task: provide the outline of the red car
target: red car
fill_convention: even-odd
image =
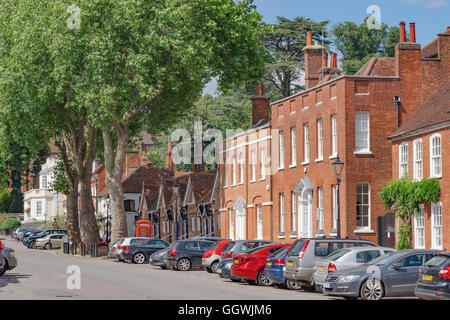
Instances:
[[[279,244],[270,244],[252,249],[243,254],[236,255],[233,259],[233,263],[231,267],[231,274],[235,277],[245,280],[248,284],[256,284],[266,286],[272,285],[272,281],[266,278],[264,273],[265,265],[267,258],[281,248],[291,246],[291,244],[277,243]]]
[[[202,258],[202,265],[207,272],[212,273],[212,272],[216,273],[220,258],[224,247],[227,246],[230,242],[230,240],[220,240],[216,242],[211,246],[211,247],[206,250]]]

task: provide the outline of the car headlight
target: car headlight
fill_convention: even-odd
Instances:
[[[356,274],[355,274],[353,274],[342,276],[338,279],[337,283],[338,282],[344,283],[351,282],[356,280],[361,276]]]

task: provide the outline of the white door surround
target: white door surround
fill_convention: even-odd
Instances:
[[[312,237],[313,232],[312,231],[312,205],[314,190],[314,185],[309,178],[305,176],[304,178],[299,180],[296,186],[293,191],[298,197],[297,206],[298,204],[298,238]]]
[[[244,198],[240,195],[235,202],[234,207],[236,214],[235,225],[236,235],[235,239],[238,240],[245,240],[246,238],[246,204]]]

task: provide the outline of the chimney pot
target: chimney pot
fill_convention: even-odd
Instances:
[[[415,43],[416,42],[415,27],[415,23],[410,23],[410,41],[411,43]]]
[[[401,21],[403,22],[400,22],[400,40],[398,41],[402,42],[406,42],[406,35],[405,26],[405,22]]]
[[[337,53],[332,53],[331,56],[331,68],[337,69]]]
[[[264,96],[265,96],[265,86],[263,83],[261,86],[261,95]]]
[[[260,89],[259,82],[256,82],[255,93],[255,95],[260,95]]]
[[[324,51],[323,54],[323,66],[324,68],[328,67],[328,55],[327,51]]]
[[[307,39],[306,46],[310,46],[313,45],[312,35],[312,31],[308,31],[307,34]]]

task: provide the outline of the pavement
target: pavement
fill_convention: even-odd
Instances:
[[[155,300],[275,300],[320,300],[337,299],[324,296],[320,293],[313,293],[268,287],[255,286],[244,283],[237,283],[222,279],[217,274],[210,274],[202,270],[185,272],[168,270],[164,270],[147,264],[139,265],[121,262],[113,259],[83,257],[60,254],[55,250],[29,249],[16,240],[6,237],[0,238],[4,242],[5,246],[14,248],[19,265],[14,269],[5,273],[0,279],[0,300],[16,299],[35,300],[110,300],[114,299]]]

